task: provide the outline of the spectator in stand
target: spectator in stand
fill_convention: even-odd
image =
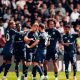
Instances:
[[[42,7],[41,11],[43,18],[48,17],[49,16],[49,12],[48,8],[46,4],[43,4]]]
[[[7,6],[7,8],[10,4],[10,0],[1,0],[1,2],[2,4]]]
[[[70,21],[69,12],[66,12],[66,14],[65,18],[68,24]]]
[[[8,19],[4,19],[3,21],[3,25],[4,31],[5,33],[5,31],[8,26],[9,19],[8,21]]]
[[[79,14],[77,9],[75,8],[74,7],[73,11],[70,16],[71,20],[71,22],[75,22],[78,18],[80,14]]]
[[[76,7],[80,15],[80,3],[77,3]]]
[[[50,13],[51,15],[55,15],[56,14],[55,11],[55,6],[56,5],[52,4],[50,6]]]
[[[16,1],[17,0],[12,0],[11,2],[11,6],[12,10],[15,10],[17,8]]]
[[[58,7],[56,8],[56,12],[59,11],[61,12],[62,16],[65,16],[66,12],[65,8],[63,6],[62,8],[62,3],[59,3]]]
[[[4,13],[3,9],[3,5],[1,3],[0,6],[0,17],[2,17]]]
[[[70,6],[67,1],[68,0],[62,0],[62,5],[65,9],[67,13],[68,11],[70,15],[72,11],[72,9],[70,7]]]
[[[64,26],[62,21],[61,20],[59,28],[57,25],[56,28],[62,35],[64,32]]]
[[[75,23],[77,24],[75,25],[80,24],[80,14],[79,16]]]
[[[61,22],[60,17],[59,15],[56,15],[55,20],[56,18],[55,22],[56,26],[55,24],[56,27],[60,27],[60,20]]]
[[[16,3],[17,7],[18,5],[22,8],[20,9],[24,9],[24,5],[26,4],[26,0],[18,0]]]
[[[31,14],[28,9],[28,6],[26,5],[24,5],[24,16],[26,17],[30,17],[31,15]]]
[[[12,15],[11,14],[11,9],[7,9],[6,12],[5,14],[4,12],[3,19],[7,19],[10,20]]]
[[[21,15],[20,21],[23,26],[25,19],[24,15]]]
[[[2,51],[5,44],[4,31],[2,19],[0,19],[0,54],[2,54]]]
[[[16,11],[15,9],[15,13],[19,14],[18,15],[19,20],[21,18],[21,14],[22,16],[24,12],[23,13],[23,9],[21,9],[20,5],[18,5]]]

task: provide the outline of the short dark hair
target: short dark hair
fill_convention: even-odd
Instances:
[[[48,20],[48,25],[50,21],[54,22],[54,24],[56,24],[55,20],[51,19]]]
[[[41,23],[40,22],[39,26],[41,29],[45,29],[45,24]]]

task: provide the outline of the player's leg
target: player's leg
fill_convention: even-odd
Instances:
[[[29,52],[25,53],[27,52],[24,53],[27,55],[24,55],[23,60],[22,64],[23,62],[23,75],[21,76],[25,76],[21,79],[25,78],[23,79],[26,80],[27,80],[27,77],[28,69],[31,64],[30,65],[31,61],[31,56]]]
[[[48,77],[48,73],[47,75],[48,71],[48,60],[45,60],[43,65],[44,67],[44,74],[46,80]]]
[[[48,79],[48,73],[47,75],[48,71],[48,63],[51,57],[51,54],[50,56],[49,52],[48,50],[43,64],[44,68],[44,75],[45,79]]]
[[[73,68],[73,80],[76,80],[76,76],[77,68],[76,64],[77,66],[76,61],[76,54],[73,54],[73,58],[72,56],[71,61]]]
[[[55,80],[58,80],[58,64],[57,63],[58,59],[58,55],[57,51],[53,51],[51,55],[52,57],[53,62],[53,66],[54,72]]]
[[[66,80],[69,80],[69,69],[68,71],[69,63],[69,55],[68,54],[64,54],[64,58],[65,70]]]
[[[33,65],[32,72],[32,80],[36,80],[36,76],[37,68],[38,63],[34,62],[31,64]]]
[[[6,60],[3,59],[3,63],[0,67],[0,74],[2,72],[6,64]]]
[[[33,61],[32,59],[33,63],[33,69],[32,70],[33,80],[36,80],[36,72],[38,71],[40,74],[41,77],[43,74],[42,70],[38,63],[39,62],[39,58],[38,54],[34,54],[33,57]]]
[[[32,70],[33,80],[36,80],[36,72],[38,71],[40,75],[41,80],[42,80],[43,76],[43,73],[41,68],[38,64],[37,62],[33,62],[33,69]]]
[[[6,77],[11,65],[11,60],[7,60],[5,67],[3,79],[4,80],[8,79]]]
[[[0,74],[2,72],[5,67],[6,63],[6,57],[3,53],[3,62],[1,66],[0,67]]]
[[[5,61],[6,59],[6,64],[4,69],[4,73],[3,80],[6,80],[6,77],[9,70],[11,66],[12,56],[12,55],[13,54],[9,53],[5,55],[4,56]]]
[[[45,78],[44,73],[44,66],[43,66],[46,54],[46,50],[39,50],[38,54],[39,52],[39,65],[41,68],[43,73],[43,77],[42,75],[41,80]]]
[[[38,50],[37,55],[38,53],[39,59],[39,65],[41,68],[44,73],[44,69],[43,65],[45,57],[44,52],[44,50]]]
[[[58,80],[58,68],[57,59],[55,60],[53,60],[54,72],[55,80]]]
[[[19,62],[15,62],[15,69],[16,75],[18,80],[20,79],[19,74]]]
[[[19,72],[19,68],[20,56],[21,56],[19,52],[17,50],[16,52],[15,50],[14,55],[15,61],[14,59],[15,65],[15,71],[17,79],[18,80],[20,80]]]
[[[30,62],[23,61],[23,70],[22,79],[20,80],[27,80],[27,78],[28,68],[30,64]]]

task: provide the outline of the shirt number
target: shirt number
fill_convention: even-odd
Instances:
[[[9,41],[10,40],[10,36],[8,32],[6,35],[6,40]]]

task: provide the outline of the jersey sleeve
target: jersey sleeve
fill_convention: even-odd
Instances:
[[[23,31],[21,32],[22,31],[18,32],[16,30],[12,29],[11,32],[12,34],[21,35],[25,33]]]
[[[72,34],[75,39],[79,37],[79,35],[77,34]]]

